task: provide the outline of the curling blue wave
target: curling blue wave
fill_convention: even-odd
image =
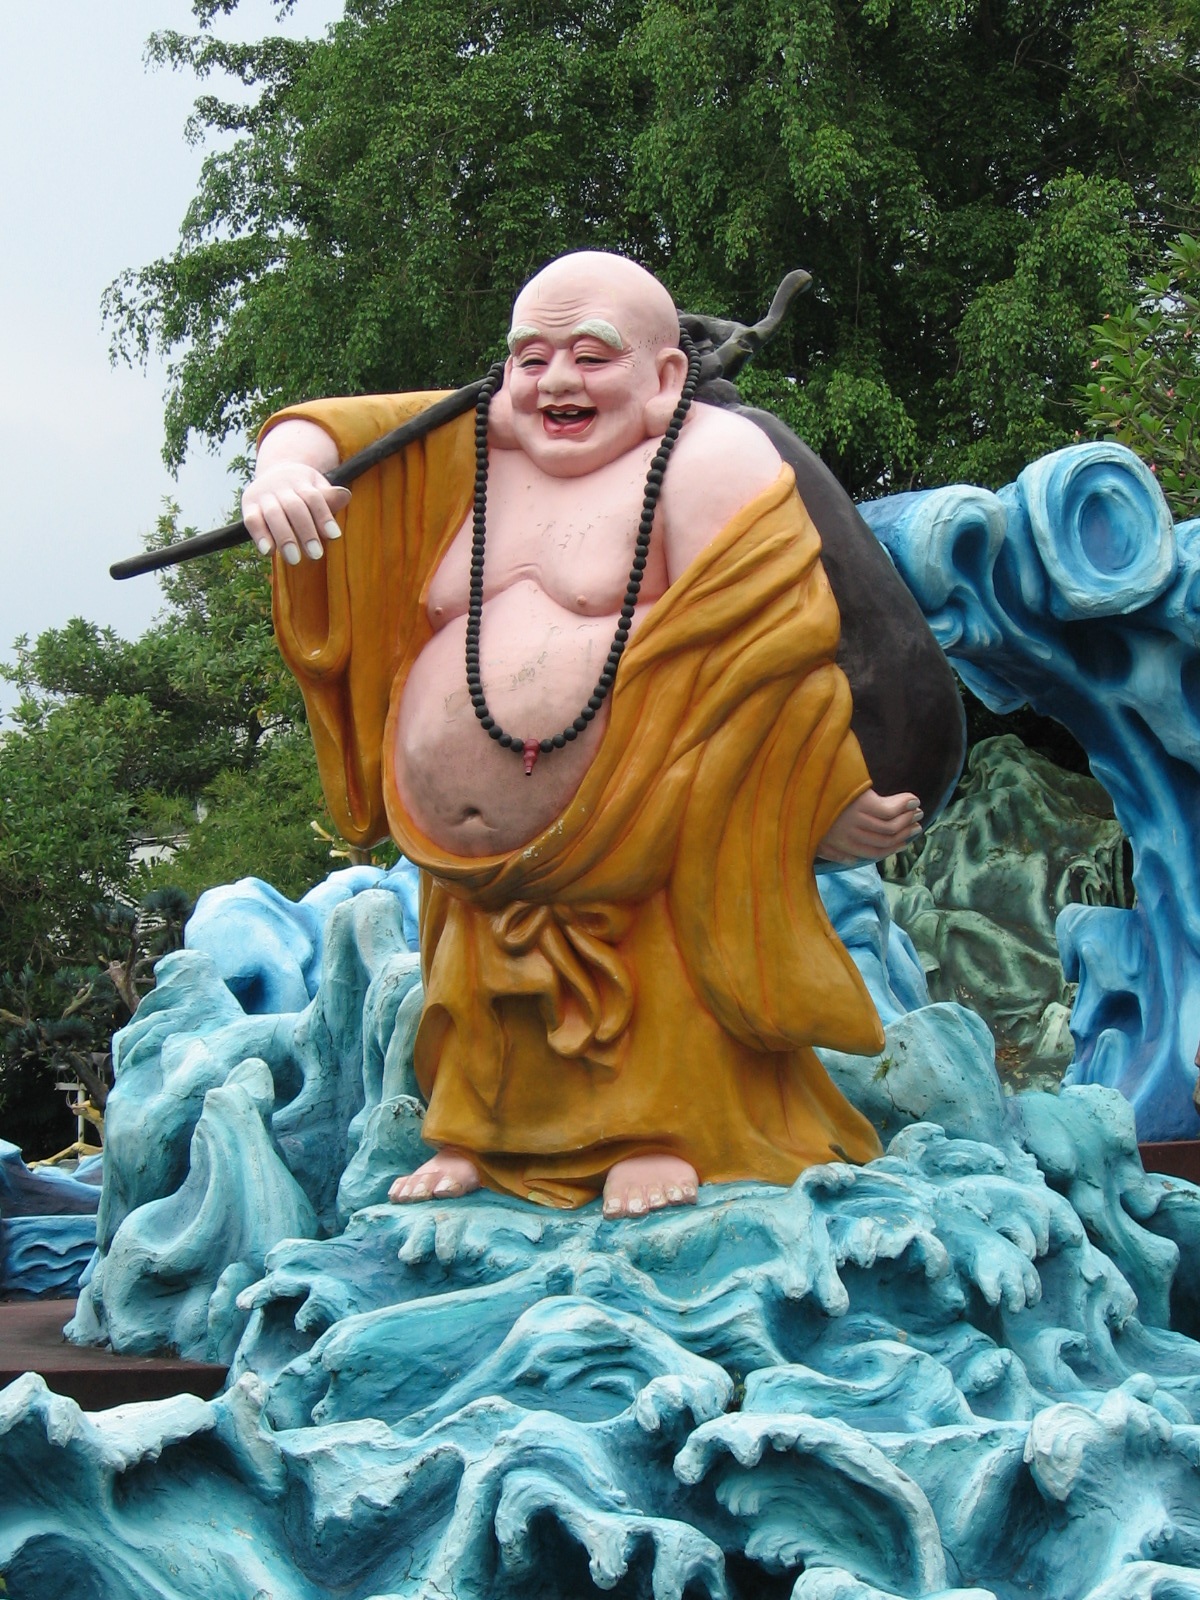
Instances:
[[[1070,1023],[1077,1049],[1067,1081],[1115,1086],[1133,1103],[1142,1140],[1196,1137],[1200,1122],[1193,1100],[1200,1029],[1200,679],[1200,520],[1174,525],[1156,480],[1135,455],[1114,443],[1093,443],[1064,449],[1027,466],[1015,483],[996,492],[961,486],[890,497],[860,508],[921,606],[939,642],[967,686],[995,711],[1011,711],[1025,703],[1063,723],[1079,739],[1133,847],[1135,908],[1071,906],[1059,914],[1056,933],[1066,977],[1079,985]]]

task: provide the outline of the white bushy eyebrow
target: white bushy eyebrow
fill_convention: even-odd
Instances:
[[[592,336],[618,351],[624,350],[624,342],[620,333],[611,323],[599,318],[589,318],[574,327],[571,331],[571,337]]]
[[[523,341],[533,338],[541,337],[541,331],[532,325],[526,324],[517,324],[512,327],[507,336],[507,343],[510,353],[515,353],[516,346]]]
[[[624,349],[624,341],[619,331],[609,322],[600,318],[588,318],[574,327],[569,335],[572,339],[585,336],[594,337],[619,352]],[[529,339],[544,337],[541,330],[530,324],[515,324],[507,334],[507,344],[511,354],[515,353],[517,345]]]

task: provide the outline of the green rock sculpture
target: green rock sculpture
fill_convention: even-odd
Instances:
[[[1073,987],[1065,980],[1053,929],[1059,912],[1068,904],[1131,906],[1133,895],[1125,860],[1125,839],[1104,789],[1091,777],[1063,770],[1010,734],[976,743],[954,800],[918,845],[889,860],[884,869],[891,914],[911,937],[919,953],[933,1000],[961,1002],[981,1014],[997,1037],[997,1070],[1011,1089],[1056,1087],[1074,1051],[1068,1024]]]

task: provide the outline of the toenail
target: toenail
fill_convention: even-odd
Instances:
[[[444,1176],[436,1185],[434,1191],[435,1196],[444,1196],[456,1194],[461,1191],[461,1186],[456,1180],[449,1176]]]
[[[666,1195],[669,1202],[674,1203],[679,1203],[683,1198],[683,1192],[679,1186],[675,1185],[668,1185],[666,1191]]]
[[[629,1200],[628,1205],[629,1214],[638,1215],[645,1213],[648,1208],[646,1200],[643,1196],[635,1196]]]

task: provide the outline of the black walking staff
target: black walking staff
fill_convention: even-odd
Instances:
[[[417,416],[381,437],[325,475],[333,486],[346,486],[382,461],[439,427],[474,409],[485,380],[481,379],[468,384],[438,401]],[[110,577],[120,580],[140,575],[232,547],[251,538],[244,522],[239,521],[153,551],[119,561],[110,566]]]

